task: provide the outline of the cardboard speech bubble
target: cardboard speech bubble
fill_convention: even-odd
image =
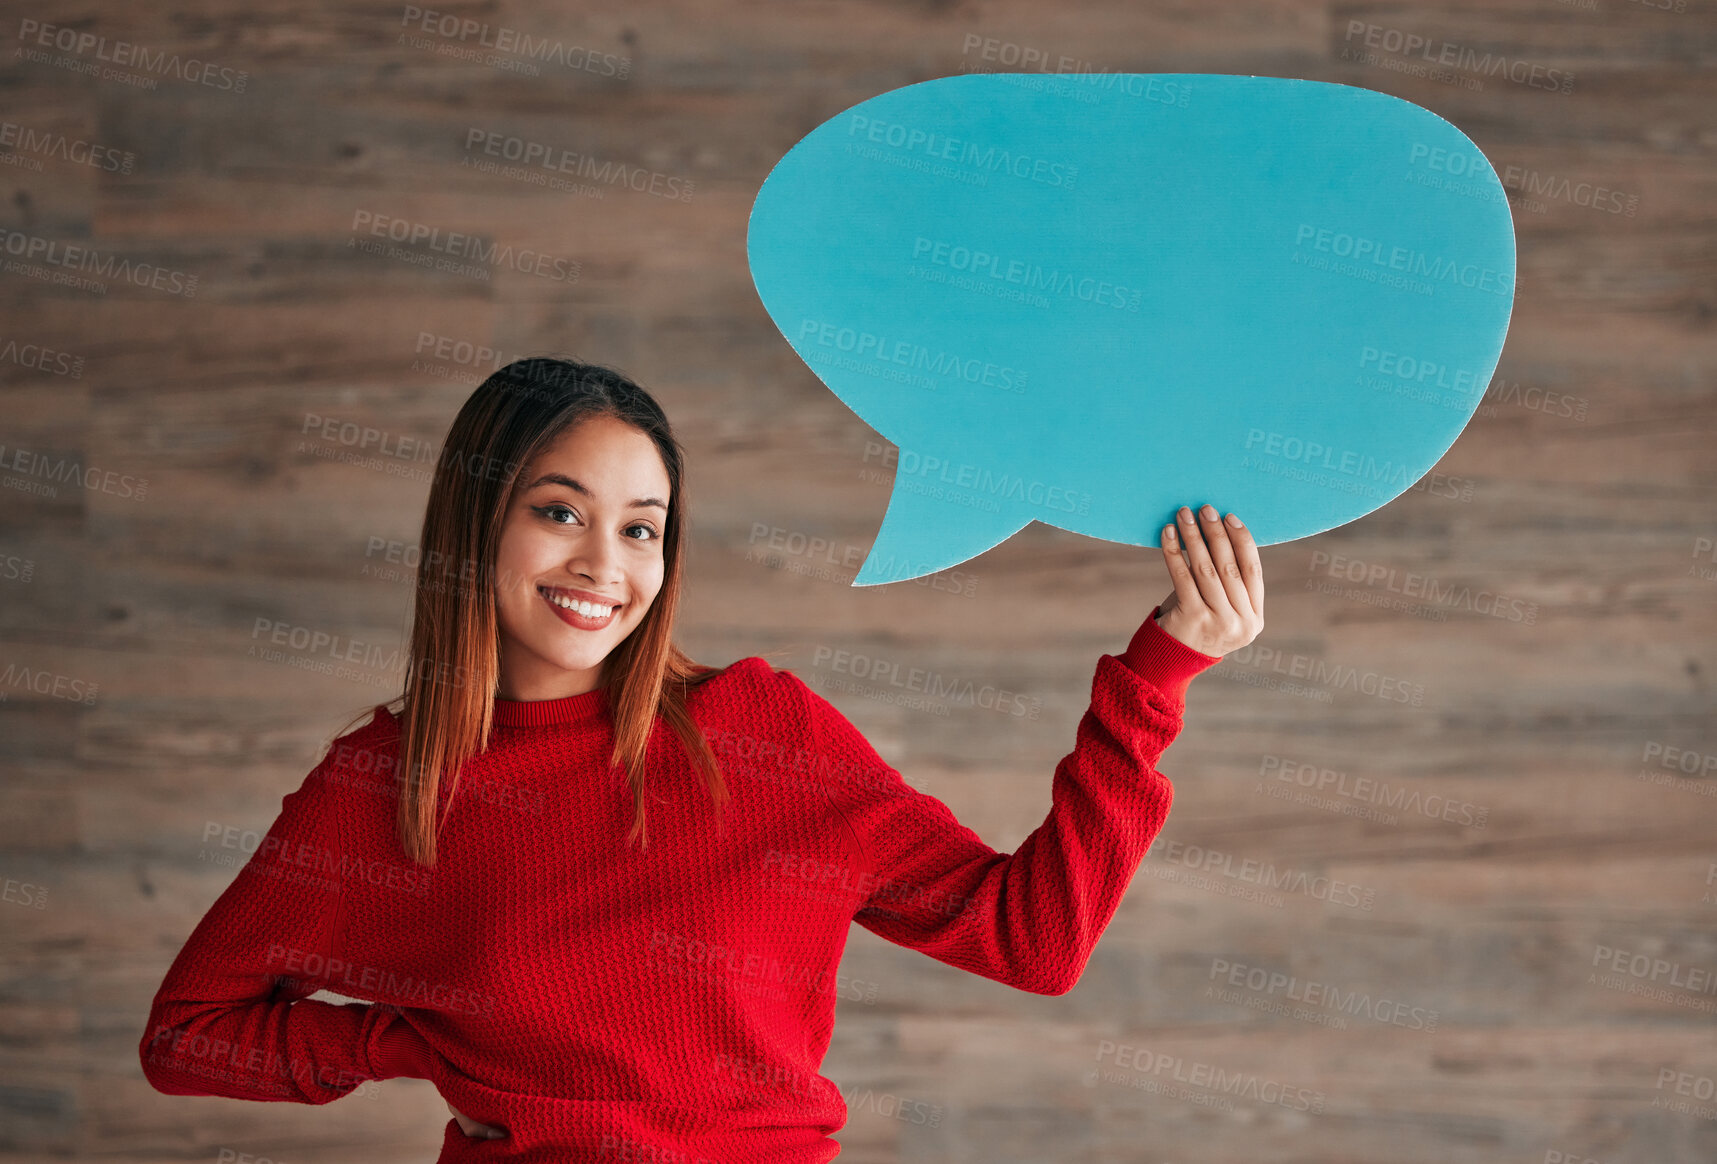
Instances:
[[[1207,74],[971,74],[927,80],[872,97],[817,126],[779,160],[754,199],[746,244],[754,284],[771,319],[825,386],[899,449],[894,488],[878,535],[853,584],[870,585],[924,576],[980,555],[1035,520],[1088,536],[1152,548],[1181,503],[1239,513],[1260,546],[1293,540],[1356,520],[1414,486],[1451,446],[1482,400],[1501,353],[1515,295],[1515,233],[1502,183],[1478,147],[1449,122],[1408,101],[1360,87],[1295,79]]]

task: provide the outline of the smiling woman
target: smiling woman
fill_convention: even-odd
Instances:
[[[431,1079],[451,1111],[438,1164],[611,1158],[823,1164],[839,1154],[847,1103],[822,1070],[840,998],[865,998],[837,973],[851,926],[1022,991],[1055,996],[1073,988],[1167,815],[1174,791],[1155,763],[1180,730],[1188,681],[1261,628],[1263,591],[1256,547],[1240,524],[1182,510],[1182,538],[1163,538],[1175,591],[1146,616],[1124,651],[1099,657],[1075,746],[1054,770],[1050,813],[1013,854],[999,853],[887,763],[842,713],[795,674],[753,654],[721,669],[697,665],[671,642],[686,536],[683,455],[659,406],[642,388],[608,368],[532,358],[498,369],[466,401],[450,427],[427,501],[405,696],[336,740],[179,953],[157,993],[139,1051],[146,1078],[163,1092],[327,1104],[369,1079]],[[321,989],[354,999],[341,1005],[308,996]]]
[[[516,700],[541,700],[582,693],[598,687],[602,662],[640,623],[661,589],[664,567],[662,545],[670,486],[654,442],[644,433],[611,415],[598,413],[565,430],[521,475],[531,481],[515,491],[502,531],[496,574],[522,582],[497,592],[502,636],[500,647],[500,696]],[[594,482],[596,489],[572,476],[575,472]]]
[[[718,810],[727,796],[713,753],[686,710],[686,693],[721,670],[696,664],[670,641],[680,595],[685,534],[684,455],[664,412],[649,393],[617,370],[539,356],[515,361],[491,374],[464,404],[449,430],[428,498],[420,543],[424,563],[417,580],[415,616],[401,717],[404,784],[399,809],[402,846],[416,862],[434,865],[440,780],[490,745],[495,699],[538,702],[602,689],[614,711],[614,763],[627,771],[635,812],[628,840],[648,845],[644,758],[654,722],[660,716],[692,752]]]

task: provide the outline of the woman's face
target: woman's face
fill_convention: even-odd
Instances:
[[[654,441],[646,434],[611,416],[595,416],[575,424],[522,470],[504,521],[496,563],[500,651],[500,698],[535,701],[581,694],[598,687],[602,662],[641,622],[662,585],[669,481]],[[557,605],[551,598],[595,603],[594,616]]]

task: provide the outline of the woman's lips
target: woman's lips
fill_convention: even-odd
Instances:
[[[587,617],[575,611],[562,606],[551,600],[545,592],[540,589],[537,591],[545,603],[563,622],[578,629],[589,630],[599,630],[605,628],[613,621],[619,606],[605,614],[594,618]]]

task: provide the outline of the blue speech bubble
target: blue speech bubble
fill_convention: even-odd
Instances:
[[[760,299],[782,334],[832,392],[899,449],[893,490],[878,536],[853,585],[920,578],[979,555],[1035,520],[1090,537],[1154,548],[1179,505],[1206,502],[1242,516],[1260,546],[1289,541],[1351,522],[1413,487],[1447,451],[1481,402],[1502,350],[1515,292],[1515,237],[1505,193],[1489,160],[1458,128],[1420,106],[1370,89],[1297,79],[1203,74],[950,75],[900,88],[859,103],[812,130],[776,164],[754,199],[747,254]]]

